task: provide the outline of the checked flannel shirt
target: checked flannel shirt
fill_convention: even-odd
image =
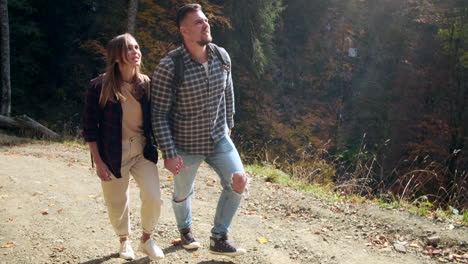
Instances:
[[[214,144],[226,135],[227,131],[226,126],[230,129],[234,126],[233,118],[234,112],[234,95],[230,67],[224,67],[221,59],[216,55],[213,47],[208,45],[209,56],[208,63],[209,75],[207,76],[204,65],[194,60],[183,45],[178,48],[182,50],[184,65],[184,78],[179,88],[175,87],[173,79],[175,70],[174,62],[168,55],[162,59],[154,73],[151,91],[151,115],[153,132],[159,147],[162,151],[164,160],[177,157],[176,149],[183,151],[188,154],[208,155],[213,152]],[[221,48],[219,52],[227,52]]]

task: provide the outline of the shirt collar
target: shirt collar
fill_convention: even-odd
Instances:
[[[182,50],[182,54],[184,61],[184,63],[188,63],[191,61],[196,62],[194,63],[201,64],[197,60],[196,61],[188,51],[184,44],[183,43],[180,47]],[[208,44],[207,46],[208,52],[208,59],[209,65],[214,56],[214,48],[212,45]]]

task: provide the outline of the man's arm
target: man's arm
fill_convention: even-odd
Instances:
[[[165,57],[160,62],[153,75],[153,81],[151,87],[151,111],[152,129],[159,147],[163,153],[163,159],[169,159],[176,158],[177,156],[168,119],[173,100],[173,88],[174,66],[171,57]]]
[[[226,109],[226,115],[227,125],[230,132],[234,125],[235,103],[234,100],[234,90],[232,80],[232,71],[231,62],[228,54],[229,61],[229,65],[230,67],[227,78],[225,91]],[[227,53],[224,49],[223,52]]]

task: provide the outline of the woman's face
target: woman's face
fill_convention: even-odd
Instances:
[[[126,63],[132,65],[140,65],[141,61],[141,53],[140,48],[138,44],[134,38],[129,38],[127,41],[127,48],[126,59]]]

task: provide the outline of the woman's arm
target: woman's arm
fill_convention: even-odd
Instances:
[[[99,178],[104,181],[111,181],[111,172],[102,160],[101,156],[100,156],[97,143],[98,139],[99,116],[99,100],[100,90],[96,85],[92,85],[87,91],[86,96],[85,111],[83,119],[83,135],[84,139],[88,142],[90,150],[93,160],[96,165],[96,172]]]

